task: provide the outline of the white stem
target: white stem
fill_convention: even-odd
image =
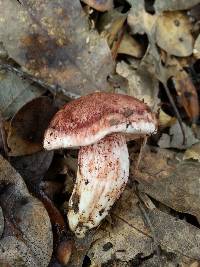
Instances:
[[[124,189],[128,179],[129,173],[129,159],[125,136],[121,134],[113,134],[104,138],[97,143],[93,145],[82,147],[79,152],[78,159],[78,167],[77,178],[72,195],[69,202],[69,210],[68,215],[69,225],[72,231],[74,231],[77,236],[81,238],[85,236],[86,231],[97,226],[108,213],[109,210],[114,203],[119,197]]]

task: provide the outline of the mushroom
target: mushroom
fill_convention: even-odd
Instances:
[[[107,215],[110,208],[119,197],[124,189],[128,179],[129,173],[129,158],[126,140],[131,140],[155,133],[157,129],[157,121],[155,115],[146,104],[139,100],[127,95],[100,92],[96,92],[79,98],[67,104],[59,111],[55,115],[45,133],[44,142],[44,148],[48,150],[63,148],[80,148],[78,156],[78,168],[76,181],[69,203],[68,219],[71,230],[75,232],[76,236],[82,238],[88,230],[99,225],[102,219]]]

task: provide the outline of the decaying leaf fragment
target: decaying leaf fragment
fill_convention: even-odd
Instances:
[[[192,29],[192,25],[190,21],[189,22],[189,17],[184,14],[185,13],[180,12],[176,11],[178,12],[165,12],[161,15],[158,18],[156,22],[156,28],[155,32],[156,40],[157,44],[169,54],[181,57],[188,56],[192,54],[194,41],[191,33]]]
[[[162,129],[168,127],[172,126],[176,121],[176,118],[174,117],[172,117],[167,114],[161,109],[159,112],[159,125]]]
[[[200,184],[199,175],[200,169],[200,165],[198,162],[190,161],[182,161],[183,154],[179,154],[166,149],[153,149],[151,152],[151,148],[146,150],[141,161],[139,171],[135,172],[132,168],[133,174],[135,179],[139,181],[139,189],[165,205],[177,211],[191,214],[197,217],[198,220],[200,220],[200,196],[199,192]]]
[[[132,8],[128,16],[128,22],[134,33],[147,33],[150,43],[146,53],[141,62],[141,66],[146,67],[150,73],[163,83],[166,86],[168,79],[172,77],[172,78],[175,83],[175,87],[183,105],[189,117],[195,121],[198,116],[199,110],[197,92],[188,75],[179,62],[174,58],[167,57],[167,60],[161,61],[161,57],[156,47],[156,43],[166,51],[168,55],[187,56],[192,53],[193,47],[193,38],[191,34],[191,23],[184,13],[178,12],[167,12],[159,14],[159,12],[152,15],[146,12],[144,7],[144,3],[131,0]]]
[[[2,114],[2,116],[6,119],[11,117],[26,103],[32,100],[33,98],[41,96],[45,91],[46,90],[32,85],[27,81],[20,78],[15,74],[10,72],[6,72],[8,73],[1,74],[0,77],[0,110]]]
[[[81,7],[79,0],[72,1],[68,0],[52,1],[43,0],[23,1],[1,0],[0,5],[0,39],[5,47],[10,57],[13,59],[31,74],[44,80],[51,85],[61,86],[64,93],[68,91],[79,95],[88,93],[95,90],[104,90],[108,89],[107,77],[112,70],[113,64],[110,51],[105,40],[93,31],[89,31],[88,23],[85,15]]]
[[[46,267],[50,262],[53,246],[53,239],[50,221],[48,215],[41,202],[30,195],[24,182],[21,177],[7,161],[0,156],[0,205],[2,209],[4,218],[4,225],[3,234],[0,239],[0,265],[5,264],[18,267],[25,266],[29,267],[36,266]]]
[[[48,169],[51,164],[53,158],[54,152],[52,151],[39,151],[39,152],[29,155],[19,156],[15,157],[11,157],[10,161],[12,165],[16,170],[21,175],[25,182],[26,182],[27,186],[32,188],[32,191],[36,187],[34,183],[36,183],[38,187]]]
[[[185,0],[181,0],[177,1],[171,0],[164,1],[160,0],[156,0],[154,4],[154,7],[157,12],[168,11],[186,10],[191,8],[198,4],[199,4],[199,0],[193,0],[189,1]]]
[[[141,44],[136,41],[132,36],[131,37],[126,31],[123,36],[117,52],[119,53],[117,54],[124,54],[132,56],[136,58],[141,58],[144,54],[144,49]]]
[[[174,124],[170,127],[169,134],[163,133],[161,137],[158,142],[158,144],[160,147],[161,148],[172,148],[185,149],[190,147],[194,144],[199,142],[199,139],[196,138],[191,128],[183,123],[183,126],[185,134],[185,145],[183,142],[183,135],[179,124],[177,120],[175,124]]]
[[[123,13],[120,12],[120,9],[114,9],[102,15],[98,24],[98,28],[101,34],[101,36],[105,37],[107,41],[112,53],[112,57],[115,59],[119,51],[119,48],[124,36],[125,32],[125,26],[124,26],[127,16],[127,14]],[[138,47],[135,42],[132,46],[129,43],[129,49],[132,48],[132,53],[137,54]]]
[[[194,160],[198,160],[196,161],[200,162],[200,143],[197,143],[192,146],[192,147],[187,149],[184,154],[183,159],[186,160],[190,159]]]
[[[140,266],[147,261],[147,266],[151,266],[149,261],[156,253],[156,248],[153,244],[153,238],[161,247],[161,255],[157,258],[157,262],[155,266],[176,266],[177,263],[192,262],[196,259],[200,259],[199,255],[200,235],[200,230],[197,228],[183,221],[177,219],[155,208],[146,211],[147,213],[152,225],[154,233],[152,233],[149,227],[145,222],[138,204],[138,199],[131,189],[127,188],[111,214],[112,220],[112,225],[104,224],[94,236],[92,245],[88,253],[88,255],[93,263],[98,264],[108,264],[108,261],[119,261],[119,263],[128,262],[138,262],[136,266]],[[164,257],[164,255],[171,255],[171,257]],[[128,264],[124,266],[134,266]]]
[[[145,54],[140,63],[140,67],[149,71],[151,75],[163,83],[165,87],[167,87],[167,83],[170,78],[173,80],[175,88],[177,92],[180,103],[184,108],[188,116],[192,122],[196,122],[199,116],[199,107],[197,91],[189,75],[185,70],[179,59],[171,56],[172,55],[185,57],[192,54],[192,52],[198,52],[197,49],[193,51],[194,44],[192,33],[192,24],[188,16],[186,16],[184,12],[179,11],[163,12],[169,10],[176,10],[177,6],[181,9],[187,9],[187,4],[183,1],[177,4],[172,1],[167,1],[166,5],[159,1],[154,3],[158,8],[154,14],[148,13],[145,9],[145,5],[144,1],[129,0],[132,7],[128,16],[128,23],[135,34],[137,33],[142,34],[146,33],[149,41],[149,45]],[[160,53],[157,46],[160,46],[167,54],[163,57]]]
[[[199,105],[197,89],[194,85],[192,80],[188,73],[186,72],[184,68],[186,66],[182,66],[180,62],[174,58],[172,59],[167,61],[171,66],[172,69],[171,72],[174,68],[174,73],[171,77],[175,87],[178,97],[178,102],[183,106],[188,117],[190,118],[191,122],[195,123],[198,120],[199,116]],[[169,67],[169,74],[170,72],[170,65]]]
[[[128,0],[131,6],[131,9],[128,15],[127,21],[131,28],[133,33],[136,34],[136,33],[143,34],[147,33],[150,36],[154,34],[155,30],[155,26],[158,15],[156,14],[153,15],[147,12],[146,11],[144,6],[145,6],[144,0],[139,1],[135,0]]]
[[[145,69],[145,71],[149,72],[149,75],[152,80],[155,78],[161,82],[167,87],[167,82],[171,79],[173,83],[178,96],[177,97],[179,102],[184,108],[188,116],[192,122],[196,122],[199,116],[199,103],[197,94],[197,90],[194,85],[191,78],[184,68],[187,66],[183,64],[176,58],[171,56],[161,57],[155,43],[151,43],[147,49],[146,53],[142,59],[138,68],[141,71]]]
[[[127,17],[127,13],[122,13],[121,14],[120,9],[114,9],[102,15],[98,24],[98,28],[102,36],[106,38],[109,46],[111,48],[112,54],[114,57],[118,54],[125,54],[130,55],[137,58],[141,58],[144,53],[144,49],[142,45],[133,38],[127,31],[125,25],[124,25]]]
[[[126,93],[139,99],[142,100],[150,106],[152,110],[157,111],[158,107],[159,99],[157,98],[158,92],[158,81],[152,78],[148,73],[149,72],[142,71],[142,69],[137,70],[132,67],[123,61],[122,61],[117,64],[116,72],[128,80],[128,89]]]
[[[193,52],[194,56],[198,59],[200,58],[200,35],[198,35],[197,39],[195,41]]]
[[[112,47],[117,38],[117,36],[122,28],[125,21],[126,21],[127,15],[126,13],[121,13],[120,10],[116,9],[114,9],[112,10],[107,12],[102,15],[97,26],[98,26],[98,30],[100,31],[101,35],[102,36],[106,38],[109,46]]]
[[[42,150],[42,143],[44,132],[47,127],[50,120],[54,114],[57,110],[53,102],[50,98],[46,97],[40,97],[34,99],[23,106],[15,115],[12,119],[9,128],[7,142],[10,149],[9,156],[19,156],[32,154]]]

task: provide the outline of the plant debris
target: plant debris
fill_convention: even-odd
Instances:
[[[200,0],[165,0],[148,1],[144,0],[50,0],[0,0],[0,266],[33,267],[106,267],[200,267],[200,182],[200,14]],[[147,138],[134,140],[130,137],[127,141],[130,168],[129,177],[125,190],[99,226],[88,231],[83,239],[78,239],[70,229],[67,217],[71,195],[76,184],[77,173],[80,169],[77,150],[71,148],[48,151],[44,150],[44,134],[54,114],[68,102],[94,92],[102,92],[126,95],[137,98],[147,104],[156,117],[158,129],[157,133]],[[77,106],[77,115],[71,118],[74,124],[82,123],[80,111]],[[95,188],[90,188],[88,194],[96,195]],[[88,103],[88,117],[92,117]],[[113,104],[111,99],[106,99],[107,103]],[[68,119],[70,111],[63,116]],[[90,166],[84,166],[88,171]]]
[[[4,223],[2,226],[0,244],[0,264],[7,264],[13,266],[46,266],[50,260],[53,246],[53,239],[50,221],[47,213],[41,202],[37,199],[30,195],[22,178],[6,160],[0,157],[0,190],[1,218],[2,222],[2,215],[4,218]]]

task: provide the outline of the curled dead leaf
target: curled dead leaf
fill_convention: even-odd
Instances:
[[[24,105],[15,115],[12,119],[9,128],[7,142],[10,149],[9,156],[19,156],[32,154],[42,150],[42,143],[45,129],[46,129],[50,120],[57,110],[55,106],[53,105],[53,101],[47,97],[39,97],[41,98],[36,98]]]

